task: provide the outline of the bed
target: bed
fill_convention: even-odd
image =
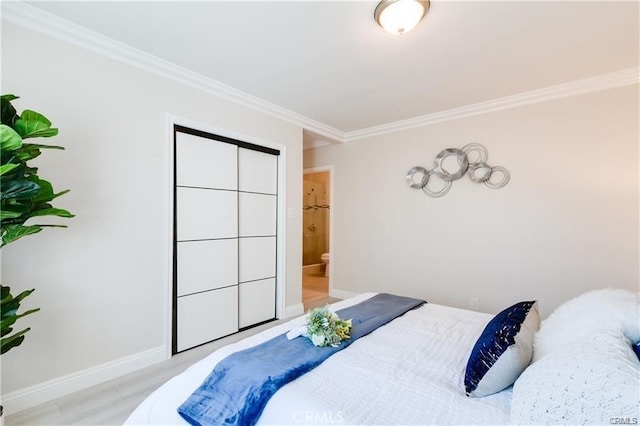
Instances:
[[[536,417],[547,396],[541,391],[535,397],[540,404],[527,411],[527,394],[546,386],[538,374],[528,378],[531,383],[523,387],[524,398],[514,398],[512,387],[478,398],[469,397],[465,391],[465,370],[468,366],[469,356],[478,344],[478,339],[495,317],[488,314],[428,303],[410,311],[354,342],[347,348],[336,353],[310,372],[285,385],[270,399],[258,420],[258,424],[505,424],[512,423],[512,398],[518,404],[517,423],[548,422],[548,418]],[[305,318],[300,317],[217,350],[153,392],[130,416],[125,424],[131,425],[154,424],[187,424],[176,410],[200,385],[219,362],[232,353],[255,346],[304,324]],[[623,394],[622,400],[608,405],[598,418],[592,411],[586,414],[592,420],[602,420],[603,416],[638,419],[638,385],[640,362],[633,352],[631,344],[640,340],[637,293],[624,296],[629,300],[627,314],[618,313],[624,323],[616,328],[628,328],[621,339],[630,348],[624,355],[622,377],[614,377]],[[372,298],[376,293],[367,293],[333,304],[332,309],[339,310]],[[569,421],[578,417],[567,417],[566,409],[558,419]],[[590,298],[602,301],[602,294]],[[614,301],[619,310],[619,301]]]

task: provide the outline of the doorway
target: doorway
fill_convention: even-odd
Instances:
[[[330,167],[320,167],[322,168],[305,169],[303,176],[303,273],[302,285],[303,301],[305,311],[318,306],[322,306],[335,300],[329,297],[331,270],[331,228],[332,179]]]

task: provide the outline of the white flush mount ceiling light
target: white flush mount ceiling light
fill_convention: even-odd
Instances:
[[[429,8],[430,0],[383,0],[377,6],[374,13],[375,20],[379,25],[387,31],[395,35],[401,35],[413,29],[425,15]]]

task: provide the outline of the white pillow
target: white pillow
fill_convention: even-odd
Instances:
[[[534,338],[533,362],[520,376],[514,384],[511,410],[512,422],[519,424],[572,424],[621,422],[640,418],[640,361],[632,349],[632,343],[640,340],[640,298],[638,294],[623,290],[604,289],[590,292],[577,297],[560,306],[550,317],[542,322],[540,329]]]
[[[588,292],[566,302],[555,310],[550,316],[541,323],[540,328],[534,339],[533,362],[537,361],[550,352],[565,346],[573,346],[581,342],[590,340],[595,333],[612,330],[621,330],[631,342],[637,342],[640,338],[640,296],[636,293],[619,289],[604,289]]]
[[[546,354],[543,358],[529,366],[516,381],[513,387],[511,411],[511,422],[517,424],[610,424],[617,419],[640,419],[640,362],[631,348],[628,339],[620,332],[602,332],[571,347],[566,346]]]

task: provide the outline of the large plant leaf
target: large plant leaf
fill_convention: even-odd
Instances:
[[[0,189],[0,199],[26,199],[36,197],[41,191],[40,185],[30,180],[24,179],[17,179],[6,182],[5,181]]]
[[[19,99],[19,97],[15,95],[11,94],[7,94],[0,96],[0,99],[4,101],[12,101],[18,99]]]
[[[51,183],[46,180],[40,178],[36,175],[30,175],[27,179],[31,182],[37,185],[40,189],[38,193],[32,198],[32,203],[35,205],[52,200],[54,196],[53,188]]]
[[[3,202],[0,211],[0,220],[4,221],[5,220],[19,217],[26,213],[30,210],[29,206],[26,206],[22,204],[12,204]]]
[[[42,203],[48,202],[56,198],[69,192],[71,190],[64,190],[58,193],[54,193],[51,183],[34,175],[28,177],[28,181],[29,180],[37,184],[41,189],[39,193],[34,197],[32,201],[34,206],[38,205]]]
[[[13,324],[17,321],[18,317],[15,313],[14,314],[7,316],[9,317],[3,318],[0,322],[0,330],[3,330],[10,329]]]
[[[32,182],[38,185],[41,189],[40,191],[32,200],[34,207],[39,205],[50,201],[56,198],[69,192],[71,190],[64,190],[58,193],[54,193],[53,187],[51,183],[34,175],[30,175],[27,179]]]
[[[0,300],[3,301],[4,301],[4,299],[8,297],[12,298],[11,294],[10,293],[10,287],[6,286],[1,286],[0,284]]]
[[[0,150],[5,151],[12,151],[17,149],[22,146],[22,137],[13,129],[9,126],[5,124],[0,124]]]
[[[41,153],[39,146],[32,144],[24,144],[21,148],[15,151],[15,155],[21,162],[26,162],[39,156]]]
[[[37,233],[43,230],[42,226],[38,225],[31,225],[27,226],[21,225],[10,225],[3,228],[2,239],[2,246],[6,245],[19,239],[23,237]]]
[[[20,164],[14,164],[10,163],[8,164],[2,164],[0,167],[0,176],[2,176],[6,174],[20,166]]]
[[[20,305],[20,300],[10,295],[4,300],[3,300],[1,305],[2,313],[1,315],[2,319],[13,317],[15,317]]]
[[[70,190],[68,189],[60,192],[56,193],[53,194],[53,199],[57,198],[65,194],[70,192]]]
[[[26,121],[30,121],[39,122],[48,127],[48,128],[51,127],[51,121],[43,115],[37,112],[30,110],[24,110],[21,115],[21,119]]]
[[[16,96],[11,94],[7,94],[0,97],[1,123],[12,127],[16,119],[19,118],[15,109],[11,103],[11,101],[20,98]]]
[[[11,349],[20,345],[24,340],[24,334],[30,330],[30,328],[27,328],[10,336],[0,339],[0,355],[6,353]]]
[[[26,290],[22,291],[19,295],[14,297],[14,300],[16,300],[20,303],[21,302],[32,293],[36,290],[34,289],[29,289],[31,290]]]
[[[8,328],[1,328],[0,331],[0,337],[3,337],[9,334],[14,329],[10,327],[6,327]]]
[[[15,314],[15,312],[10,315],[10,316],[5,317],[3,314],[3,318],[0,322],[0,330],[5,330],[13,325],[18,319],[36,312],[40,311],[40,307],[35,309],[32,309],[20,314]]]
[[[57,208],[47,208],[41,209],[31,212],[31,217],[44,216],[56,216],[60,217],[69,218],[75,217],[76,216],[66,210]]]
[[[35,147],[41,149],[48,149],[65,150],[65,148],[61,146],[55,145],[42,144],[38,144],[28,143],[29,144],[24,144],[22,145]]]
[[[16,119],[13,126],[18,134],[24,139],[36,137],[50,137],[58,134],[58,129],[51,128],[51,122],[43,115],[34,111],[28,110],[24,110],[20,118]]]
[[[12,158],[8,161],[3,161],[1,168],[8,165],[13,164],[17,165],[14,167],[8,167],[6,171],[0,175],[0,191],[2,190],[2,186],[7,182],[19,179],[23,177],[28,169],[25,164],[20,162],[16,158]]]

